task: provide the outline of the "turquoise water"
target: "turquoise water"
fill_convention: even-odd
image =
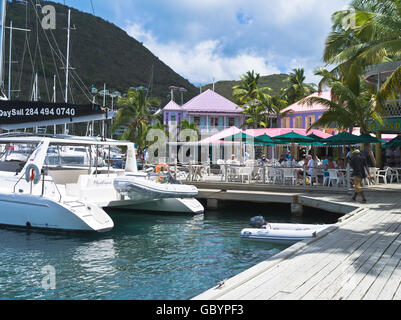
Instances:
[[[149,214],[110,211],[116,227],[110,232],[103,234],[75,234],[14,230],[0,228],[0,299],[83,299],[176,300],[189,299],[213,287],[218,282],[231,277],[268,258],[284,250],[286,246],[240,240],[239,232],[247,226],[251,217],[262,214],[271,222],[334,223],[339,217],[331,214],[309,213],[302,219],[294,219],[288,212],[288,208],[269,206],[270,213],[266,214],[267,206],[238,205],[219,211],[194,216]],[[42,273],[42,268],[49,265],[56,269],[56,290],[46,290],[42,288],[42,281],[47,274]]]

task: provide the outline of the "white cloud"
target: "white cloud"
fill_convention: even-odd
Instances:
[[[194,46],[187,47],[184,43],[179,43],[175,41],[171,41],[166,43],[161,43],[151,32],[147,31],[140,24],[132,24],[125,28],[128,34],[140,41],[151,51],[174,70],[178,73],[192,82],[197,84],[210,83],[214,77],[216,81],[239,79],[241,75],[250,70],[254,70],[263,75],[281,72],[274,64],[267,63],[266,58],[246,49],[240,50],[235,56],[228,56],[223,53],[221,42],[217,40],[205,40],[200,42]]]
[[[248,71],[253,69],[263,75],[285,72],[289,72],[294,68],[304,68],[308,82],[316,82],[320,79],[314,75],[314,70],[323,64],[321,60],[325,40],[330,30],[332,13],[348,7],[349,0],[218,0],[190,1],[186,0],[167,0],[159,3],[157,14],[154,10],[154,5],[135,16],[129,17],[135,24],[127,22],[125,29],[131,36],[144,43],[144,45],[174,70],[195,84],[211,81],[213,77],[217,80],[235,80]]]

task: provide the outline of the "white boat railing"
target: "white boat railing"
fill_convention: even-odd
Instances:
[[[42,187],[41,196],[43,197],[45,194],[45,183],[48,182],[49,182],[54,185],[55,189],[57,192],[59,196],[59,201],[61,204],[62,200],[62,195],[53,179],[45,179],[45,175],[43,173],[42,176],[41,174],[42,178],[41,180],[42,182]],[[13,188],[13,192],[15,195],[18,184],[26,177],[23,175],[22,175],[21,176]],[[33,182],[31,182],[30,193],[31,195],[32,193],[33,185],[32,187]]]

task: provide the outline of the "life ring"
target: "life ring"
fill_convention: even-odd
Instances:
[[[160,174],[161,170],[161,168],[167,169],[166,170],[168,173],[169,171],[169,166],[167,164],[161,163],[163,164],[159,164],[157,165],[155,170],[156,174]]]
[[[26,169],[25,174],[25,180],[28,182],[33,182],[35,185],[39,183],[40,179],[40,172],[38,167],[34,164],[30,164]]]

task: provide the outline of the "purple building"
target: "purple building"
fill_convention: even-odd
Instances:
[[[163,108],[164,124],[171,125],[175,124],[179,125],[183,120],[187,120],[192,123],[196,123],[199,129],[203,131],[211,131],[215,130],[220,131],[235,126],[240,128],[244,124],[246,116],[242,112],[242,108],[224,97],[209,89],[206,91],[195,97],[182,106],[180,106],[173,101],[171,101]]]
[[[289,112],[288,114],[284,116],[279,119],[279,128],[309,129],[328,109],[326,106],[319,104],[315,104],[310,106],[302,104],[298,102],[283,110],[282,113]],[[320,97],[331,101],[331,91],[325,91],[320,94],[320,96],[317,92],[308,97]]]

